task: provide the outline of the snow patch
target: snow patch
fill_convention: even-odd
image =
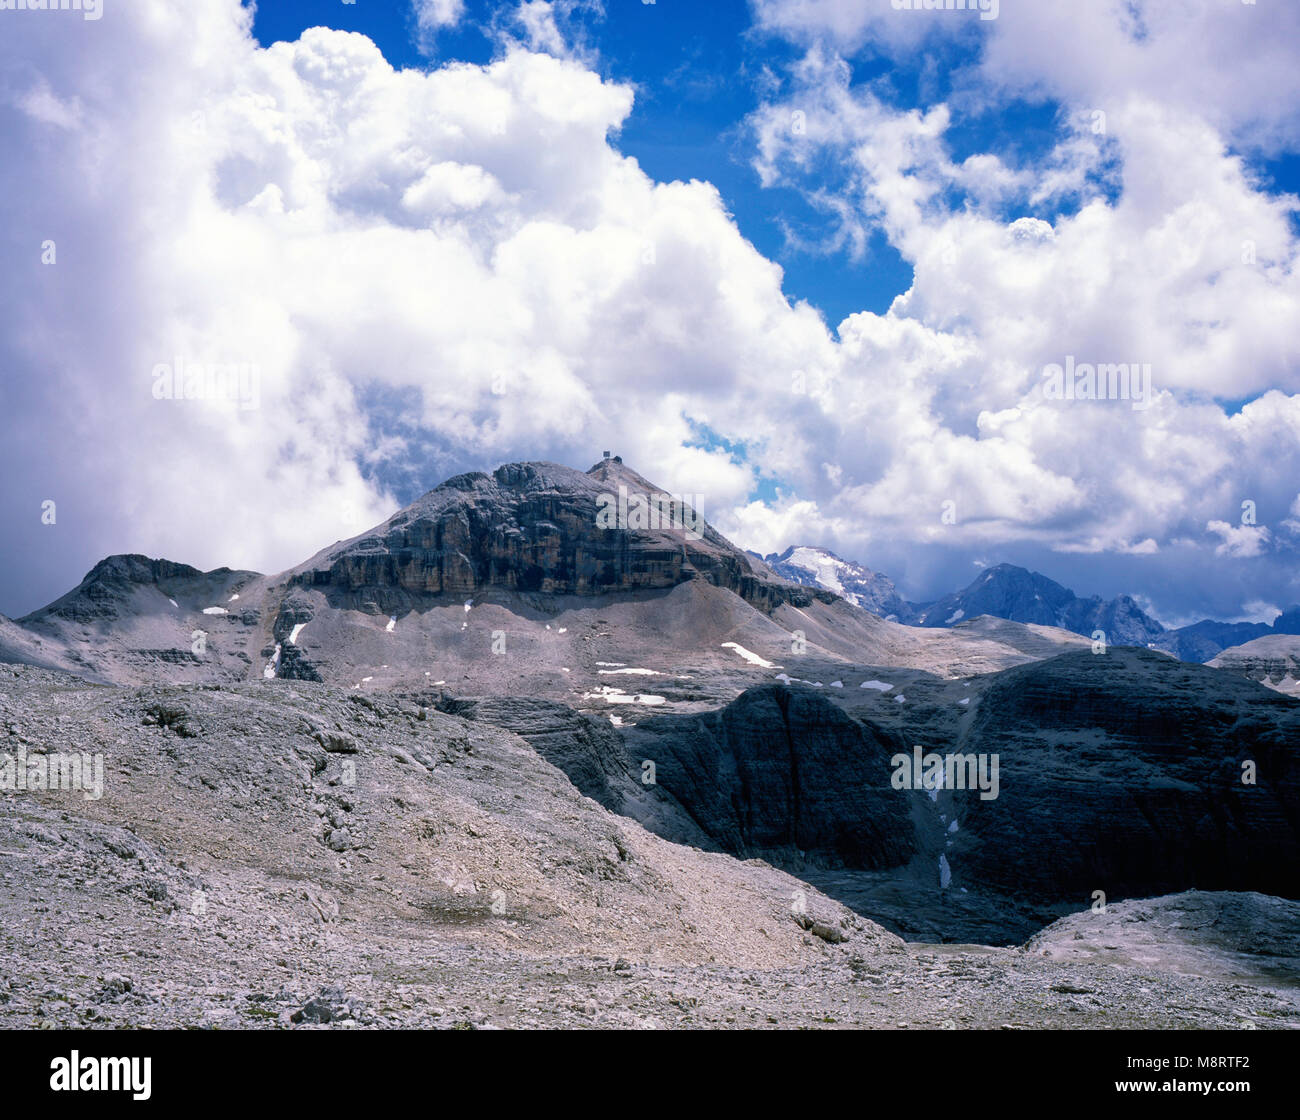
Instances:
[[[614,686],[603,686],[597,690],[582,694],[582,699],[602,699],[611,704],[638,704],[650,706],[656,706],[666,702],[665,697],[647,694],[641,694],[631,695]]]
[[[891,684],[877,680],[864,681],[860,686],[860,688],[877,690],[881,692],[887,692],[892,690],[894,686]]]
[[[202,613],[206,615],[226,615],[229,613],[227,609],[223,607],[215,606],[202,609]]]
[[[397,621],[396,615],[391,616],[385,628],[387,632],[393,632]]]
[[[946,620],[945,625],[951,625],[958,621],[964,617],[964,610],[958,609]]]
[[[660,672],[643,668],[620,668],[618,669],[604,669],[598,670],[598,675],[662,675]]]
[[[290,644],[297,645],[297,640],[306,623],[297,623],[292,629],[289,639]]]
[[[721,648],[728,649],[733,649],[737,654],[750,663],[765,668],[772,668],[776,667],[773,663],[765,659],[734,642],[723,643]]]
[[[941,889],[947,889],[950,885],[952,876],[950,866],[945,854],[941,854],[938,858],[939,880]]]
[[[265,679],[275,679],[281,658],[281,643],[276,643],[273,654],[270,660],[263,670],[263,675]]]

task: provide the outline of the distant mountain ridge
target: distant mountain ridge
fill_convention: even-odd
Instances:
[[[102,684],[201,683],[288,679],[360,688],[431,687],[450,681],[488,695],[527,693],[587,708],[695,703],[700,685],[669,685],[685,665],[708,675],[730,696],[753,674],[781,674],[792,656],[906,666],[950,676],[991,671],[1072,648],[1077,639],[1061,630],[1047,636],[1010,623],[1003,629],[919,630],[891,622],[809,579],[792,580],[730,543],[690,507],[611,456],[582,471],[547,462],[519,462],[451,477],[372,528],[328,546],[294,567],[272,575],[221,568],[208,572],[168,560],[120,554],[98,562],[75,589],[17,621],[0,617],[0,662],[59,669]],[[847,571],[837,586],[878,609],[900,600],[887,580],[865,595],[872,573]],[[645,676],[641,693],[622,689]]]
[[[1008,564],[1001,564],[984,572],[965,588],[918,609],[917,624],[923,626],[949,626],[964,619],[986,614],[1019,622],[1053,626],[1086,636],[1102,631],[1108,644],[1147,646],[1165,631],[1162,624],[1148,616],[1128,595],[1105,601],[1095,596],[1082,599],[1069,589],[1041,574]]]
[[[1290,606],[1271,623],[1226,623],[1208,619],[1174,630],[1168,631],[1153,643],[1153,648],[1161,649],[1187,661],[1209,662],[1225,650],[1245,644],[1259,638],[1277,635],[1300,635],[1300,606]]]
[[[611,692],[615,669],[632,676],[664,676],[688,663],[727,680],[756,668],[802,680],[789,659],[798,656],[914,668],[949,676],[994,671],[1076,647],[1103,630],[1108,644],[1143,646],[1209,661],[1226,643],[1300,631],[1300,607],[1286,612],[1275,625],[1201,623],[1185,632],[1167,631],[1129,598],[1082,598],[1044,575],[1006,564],[988,569],[963,589],[927,605],[907,602],[889,577],[823,549],[797,545],[765,558],[737,548],[685,505],[613,457],[582,471],[545,462],[519,462],[451,478],[370,529],[276,575],[220,568],[207,572],[167,560],[122,554],[102,560],[68,594],[16,621],[0,617],[0,661],[60,669],[101,683],[202,682],[282,678],[380,688],[473,680],[483,694],[508,693],[527,685],[534,694],[590,706],[614,694],[640,705],[639,694]],[[633,517],[637,501],[660,516]],[[643,703],[665,703],[666,685]],[[617,497],[616,524],[602,517]],[[1258,673],[1277,678],[1271,661]]]
[[[831,590],[856,606],[900,623],[930,628],[945,628],[985,615],[1029,625],[1051,626],[1089,637],[1100,630],[1108,644],[1140,646],[1165,651],[1185,661],[1207,663],[1227,649],[1270,635],[1300,635],[1300,605],[1287,608],[1272,624],[1203,620],[1182,628],[1167,629],[1126,594],[1108,600],[1096,596],[1082,597],[1043,574],[1006,563],[984,570],[967,587],[929,603],[913,603],[902,598],[891,578],[819,547],[793,546],[779,554],[771,553],[763,559],[774,572],[792,582]]]

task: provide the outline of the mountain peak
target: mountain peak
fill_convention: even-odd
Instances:
[[[842,597],[854,605],[886,618],[907,621],[911,614],[909,607],[900,597],[892,581],[864,566],[844,559],[824,548],[802,545],[788,547],[783,553],[764,557],[765,563],[780,577],[802,585],[821,587]]]
[[[690,494],[669,502],[649,499],[673,497],[612,455],[584,472],[550,462],[505,463],[490,474],[478,472],[455,476],[368,532],[324,551],[291,573],[292,582],[308,586],[331,586],[376,603],[417,593],[472,594],[487,589],[561,595],[592,595],[669,588],[697,578],[729,590],[765,611],[783,602],[812,600],[754,569],[744,553],[707,525]]]
[[[981,615],[989,615],[1022,623],[1057,627],[1087,636],[1099,631],[1105,632],[1109,644],[1146,647],[1164,633],[1164,627],[1156,620],[1146,615],[1129,596],[1121,596],[1107,601],[1095,596],[1084,598],[1043,574],[1008,563],[1001,563],[983,571],[964,589],[944,597],[924,608],[919,617],[919,624],[929,627],[950,626]]]
[[[622,485],[648,493],[662,494],[666,492],[646,479],[630,467],[625,464],[620,456],[612,456],[593,465],[586,473],[590,477],[604,484],[616,487]]]
[[[55,617],[83,623],[116,619],[127,609],[130,601],[140,594],[182,594],[181,589],[203,595],[210,588],[216,589],[255,578],[258,573],[221,567],[207,572],[186,564],[139,554],[113,554],[96,563],[78,585],[60,598],[20,620],[24,623],[41,623]]]

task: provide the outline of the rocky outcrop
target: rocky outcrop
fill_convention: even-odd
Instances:
[[[674,796],[706,834],[725,850],[744,857],[761,856],[786,863],[885,869],[907,863],[918,848],[910,801],[890,786],[889,758],[904,747],[898,737],[857,721],[811,690],[775,685],[751,689],[723,709],[701,716],[668,716],[646,719],[624,733],[630,758],[654,762],[657,782]]]
[[[1159,968],[1205,978],[1222,976],[1237,980],[1249,979],[1272,983],[1300,973],[1300,903],[1251,892],[1190,892],[1165,897],[1108,904],[1104,910],[1090,908],[1057,921],[1031,938],[1024,948],[1029,955],[1060,961],[1083,961],[1148,970]]]
[[[488,588],[553,595],[592,595],[668,588],[698,578],[732,591],[760,610],[771,610],[785,602],[805,606],[815,598],[833,602],[831,593],[792,586],[755,571],[747,557],[708,526],[691,505],[674,499],[622,464],[607,460],[585,473],[549,463],[510,463],[489,474],[473,473],[452,478],[370,532],[326,551],[292,574],[296,584],[331,590],[386,611],[412,594],[471,595]],[[642,517],[634,500],[639,496],[657,502],[650,516]]]
[[[1151,651],[1111,647],[1106,653],[1076,652],[994,674],[980,683],[915,680],[895,697],[763,685],[704,717],[657,715],[622,731],[630,758],[655,760],[659,781],[717,845],[740,856],[760,855],[782,865],[890,873],[860,882],[819,880],[822,888],[869,900],[862,912],[888,920],[875,903],[904,889],[909,906],[918,906],[918,891],[959,893],[970,914],[930,914],[939,935],[974,915],[986,930],[1003,914],[1006,933],[1022,929],[1017,907],[1032,919],[1058,906],[1088,906],[1097,890],[1112,900],[1196,889],[1252,891],[1300,899],[1300,703],[1248,681]],[[992,789],[894,790],[892,758],[925,754],[997,763],[997,783]]]
[[[960,830],[951,858],[954,876],[1028,897],[1086,902],[1096,890],[1114,898],[1187,890],[1249,890],[1300,898],[1300,704],[1245,680],[1146,651],[1113,648],[1103,655],[1074,653],[999,673],[983,694],[956,742],[961,751],[999,756],[1000,794],[994,801],[968,797],[956,804]]]
[[[279,678],[320,682],[323,677],[303,650],[295,641],[295,635],[314,618],[315,612],[310,596],[297,589],[292,589],[282,600],[272,628],[274,643],[272,647],[261,652],[264,659],[275,657],[278,649],[278,659],[275,665],[275,676]]]

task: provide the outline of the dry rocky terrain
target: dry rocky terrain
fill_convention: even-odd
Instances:
[[[503,730],[438,711],[432,695],[373,697],[305,682],[121,689],[92,686],[43,669],[0,668],[0,721],[8,751],[104,753],[105,781],[99,800],[75,791],[16,791],[0,795],[0,952],[7,966],[0,993],[0,1024],[7,1027],[138,1026],[279,1027],[832,1027],[1269,1027],[1300,1023],[1295,976],[1297,905],[1250,895],[1202,895],[1235,921],[1228,937],[1167,918],[1188,913],[1188,895],[1076,914],[1023,948],[910,944],[768,864],[673,844],[586,798],[522,740]],[[1260,906],[1272,919],[1267,942],[1251,944]]]

